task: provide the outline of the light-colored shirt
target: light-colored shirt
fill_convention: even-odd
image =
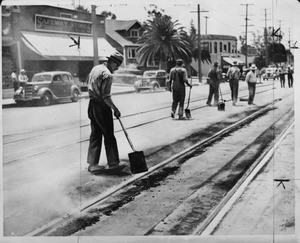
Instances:
[[[90,98],[100,99],[104,99],[110,97],[111,95],[111,89],[113,77],[107,66],[105,62],[104,64],[98,65],[93,68],[90,73],[88,79],[88,86],[89,94]]]
[[[11,78],[13,82],[17,82],[18,80],[17,81],[17,76],[15,72],[12,72],[11,74]]]
[[[188,84],[188,80],[187,73],[186,69],[182,67],[177,66],[173,68],[172,68],[170,72],[170,82],[173,81],[173,90],[180,90],[185,88],[185,84],[184,83]],[[180,75],[182,77],[182,81],[180,77]]]
[[[257,83],[257,80],[256,73],[250,70],[247,74],[245,80],[247,82],[253,83]]]
[[[22,82],[27,82],[28,80],[28,79],[27,75],[23,75],[21,73],[18,77],[19,81]]]

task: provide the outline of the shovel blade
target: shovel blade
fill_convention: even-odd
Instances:
[[[191,114],[190,109],[185,109],[185,115],[187,119],[190,119],[191,118]]]
[[[136,151],[128,154],[129,158],[131,173],[134,174],[140,173],[148,171],[148,170],[145,159],[143,151]]]

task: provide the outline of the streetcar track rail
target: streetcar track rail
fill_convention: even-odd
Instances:
[[[192,235],[208,235],[212,234],[218,225],[226,214],[230,210],[237,199],[241,196],[245,189],[250,183],[253,178],[258,174],[265,165],[272,157],[274,155],[275,151],[292,128],[295,123],[294,118],[275,140],[273,145],[263,153],[255,162],[244,174],[217,206],[199,226],[193,231]]]
[[[66,148],[70,146],[74,146],[74,145],[89,141],[89,138],[85,138],[87,139],[82,139],[79,141],[78,141],[61,146],[55,146],[50,148],[46,150],[40,151],[39,152],[17,158],[11,159],[13,160],[4,161],[4,164],[7,164],[16,163],[27,158],[33,157],[39,155],[50,152],[50,151],[62,149]],[[152,120],[134,125],[127,128],[127,130],[128,130],[143,126],[162,120],[167,119],[169,119],[169,115],[166,115]],[[197,107],[191,108],[191,110],[195,110],[202,109],[207,107],[206,105],[202,105]],[[117,129],[119,130],[115,130],[115,134],[116,133],[122,132],[122,129]],[[263,93],[271,90],[264,90],[260,92],[257,93]],[[289,96],[290,95],[286,95],[283,99]],[[62,130],[65,131],[70,129],[65,129],[67,130]],[[272,104],[274,101],[270,103]],[[245,96],[240,96],[243,97]],[[37,137],[39,136],[34,136]]]
[[[160,111],[158,110],[170,109],[170,105],[168,103],[168,105],[158,108],[148,110],[134,113],[122,116],[124,118],[132,117],[137,115],[146,114],[153,112]],[[85,124],[81,124],[76,126],[73,126],[66,128],[53,131],[48,132],[46,131],[51,129],[47,129],[42,135],[46,135],[58,133],[78,128],[82,128],[86,127],[90,125],[89,123]],[[34,138],[42,136],[40,132],[39,134],[33,136],[29,136],[24,138],[14,140],[5,142],[4,140],[3,145],[10,144],[16,142],[20,142],[25,140]],[[7,137],[15,135],[29,134],[31,133],[38,132],[40,131],[22,131],[22,132],[10,134],[7,134],[2,137]],[[189,103],[194,103],[200,101],[206,100],[208,98],[206,97],[202,98],[191,99]],[[263,93],[265,92],[270,91],[270,89],[259,91],[255,93],[257,94]],[[197,109],[206,107],[206,105],[204,106],[195,107],[191,110],[197,110]],[[263,85],[259,87],[263,87],[274,86],[270,84],[266,84],[268,85]],[[223,95],[231,94],[229,90],[228,92],[224,93]],[[247,97],[249,96],[247,95],[242,95],[244,96],[240,96],[240,98]],[[246,91],[248,89],[241,89],[240,92],[242,91]],[[169,118],[169,116],[167,116],[161,119]],[[231,101],[229,98],[226,102]],[[115,117],[114,120],[116,120]]]
[[[189,147],[153,166],[146,172],[134,175],[130,178],[100,194],[99,196],[89,201],[85,204],[74,211],[81,212],[86,212],[91,209],[94,205],[99,204],[104,202],[111,196],[116,194],[123,189],[144,178],[149,176],[153,174],[170,163],[182,158],[187,157],[200,148],[209,145],[228,134],[242,126],[250,122],[260,116],[266,113],[274,108],[274,104],[282,100],[283,99],[277,99],[260,109],[246,117],[243,118],[216,133],[210,137],[203,140]],[[25,235],[26,236],[39,236],[46,235],[54,229],[61,225],[66,223],[66,222],[76,218],[76,215],[67,214],[49,223],[45,226],[41,228],[35,230]]]

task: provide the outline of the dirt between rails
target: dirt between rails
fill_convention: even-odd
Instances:
[[[170,175],[176,174],[176,170],[180,169],[178,165],[171,165],[161,169],[155,173],[150,175],[146,178],[139,180],[113,197],[109,202],[91,209],[86,213],[69,221],[47,233],[50,236],[67,236],[72,235],[79,231],[91,226],[100,221],[102,217],[109,216],[123,206],[134,200],[139,195],[144,191],[160,186],[163,181]],[[238,120],[255,112],[260,108],[247,111],[243,113],[231,116],[225,121],[213,124],[205,129],[191,135],[186,138],[160,148],[153,148],[152,151],[147,151],[147,163],[151,166],[173,155],[194,144],[211,136],[217,132],[232,124]],[[214,184],[214,185],[211,189],[213,193],[210,194],[213,198],[206,196],[207,200],[214,203],[209,203],[210,207],[214,207],[219,200],[230,190],[255,158],[252,155],[252,159],[242,159],[243,156],[250,156],[247,152],[246,154],[240,154],[234,159],[240,161],[238,164],[233,160],[228,163],[215,175],[208,179],[203,183],[191,189],[195,190],[206,185],[207,186],[211,187],[212,179],[220,177],[220,181]],[[208,213],[207,206],[204,205],[198,208],[201,215],[194,212],[190,215],[196,215],[195,220],[199,223],[200,218],[205,219]],[[206,148],[203,147],[178,160],[179,164],[182,164],[190,158],[196,156],[205,152]],[[81,193],[91,192],[90,188],[79,188],[77,193],[83,194]],[[177,226],[168,234],[180,234],[181,230]],[[258,150],[258,154],[268,145],[262,144]],[[268,132],[271,140],[274,138],[274,133],[272,129],[272,132]],[[235,170],[234,175],[232,175],[232,166],[235,166]],[[151,234],[155,230],[151,229],[147,234]],[[272,109],[271,107],[265,114]],[[182,231],[186,232],[187,228]]]

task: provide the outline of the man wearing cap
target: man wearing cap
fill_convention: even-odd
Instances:
[[[117,119],[122,115],[111,99],[111,89],[113,76],[112,73],[117,70],[122,63],[124,58],[121,54],[115,53],[108,57],[107,63],[95,66],[91,71],[88,77],[88,89],[90,100],[88,110],[88,116],[90,120],[91,131],[88,151],[87,162],[89,164],[88,171],[92,173],[96,173],[107,169],[110,170],[121,170],[127,165],[120,162],[118,149],[116,139],[114,135],[114,128],[112,111]],[[102,137],[104,137],[104,142],[107,160],[107,167],[98,165],[100,157],[102,141]]]
[[[256,88],[257,79],[256,70],[257,68],[255,64],[252,64],[250,68],[250,70],[247,74],[245,80],[246,81],[248,85],[249,95],[248,101],[248,105],[254,105],[253,101],[254,99]]]
[[[233,66],[229,68],[228,72],[227,73],[227,77],[229,78],[229,82],[231,91],[231,97],[233,106],[236,106],[236,103],[238,98],[239,80],[240,74],[240,70],[237,65],[237,61],[233,61]]]
[[[25,86],[25,84],[28,80],[28,78],[26,74],[25,75],[25,71],[26,70],[22,69],[21,68],[20,73],[18,77],[18,81],[19,79],[20,86]]]
[[[218,62],[214,62],[214,64],[212,68],[209,71],[207,75],[207,81],[209,85],[209,93],[208,98],[206,104],[209,106],[211,106],[212,97],[214,96],[214,106],[216,106],[218,105],[219,95],[219,88],[221,73],[220,75],[220,70],[218,70]]]
[[[179,112],[178,110],[179,119],[185,119],[183,116],[184,103],[185,97],[185,84],[187,84],[192,89],[192,85],[188,83],[187,73],[186,69],[183,66],[183,60],[181,59],[177,59],[176,62],[176,66],[171,69],[170,74],[170,87],[172,87],[170,91],[172,92],[173,96],[173,101],[172,106],[171,117],[174,118],[178,104],[179,102]],[[172,84],[173,81],[173,86]]]

